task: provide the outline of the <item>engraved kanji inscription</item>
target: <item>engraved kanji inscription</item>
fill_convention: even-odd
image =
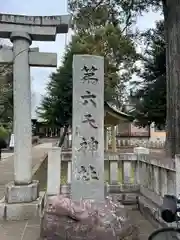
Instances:
[[[89,150],[92,151],[97,151],[98,147],[98,143],[99,144],[97,140],[96,141],[95,137],[91,137],[88,144],[89,146]]]
[[[83,105],[87,105],[90,101],[92,103],[95,108],[96,106],[96,101],[95,103],[96,95],[91,93],[91,92],[87,90],[85,95],[82,95],[81,98],[83,101]]]
[[[84,166],[82,165],[80,168],[80,170],[78,172],[77,180],[81,180],[88,181],[90,180],[90,175],[88,169]]]
[[[78,180],[88,181],[93,180],[99,180],[99,178],[98,173],[96,169],[93,165],[88,165],[90,166],[86,167],[82,165],[81,165],[80,169],[78,171],[77,181]]]
[[[98,146],[99,142],[94,138],[96,137],[92,137],[89,139],[84,138],[86,137],[82,137],[82,141],[80,143],[80,149],[79,147],[78,151],[85,151],[87,150],[93,152],[98,150]]]
[[[88,66],[84,65],[84,67],[80,70],[83,72],[83,76],[82,79],[83,83],[87,82],[88,83],[97,84],[98,80],[98,78],[96,76],[96,72],[98,69],[93,65],[89,68]]]
[[[87,138],[82,137],[82,142],[80,143],[80,147],[78,151],[82,150],[86,150],[88,147],[88,143],[86,139]]]
[[[99,180],[98,174],[95,167],[93,165],[89,165],[90,175],[91,173],[91,179],[95,180]]]
[[[97,126],[96,122],[92,116],[92,114],[85,114],[84,117],[84,121],[83,119],[82,123],[89,123],[90,126],[96,129],[99,127]]]

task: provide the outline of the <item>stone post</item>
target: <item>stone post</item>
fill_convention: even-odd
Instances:
[[[168,183],[167,176],[167,170],[163,168],[161,168],[161,195],[163,198],[165,194],[169,194],[167,192],[167,181]]]
[[[31,44],[31,39],[28,33],[22,32],[13,32],[10,37],[13,44],[13,54],[14,58],[13,73],[14,83],[13,81],[14,92],[13,90],[14,96],[14,139],[15,137],[14,146],[14,180],[16,185],[27,185],[31,183],[32,179],[32,137],[31,114],[31,89],[30,78],[29,55],[29,47]]]
[[[171,195],[176,195],[176,186],[175,182],[176,176],[175,172],[171,171],[168,171],[167,174],[167,193]]]
[[[116,130],[115,126],[112,126],[111,130],[112,128],[111,132],[112,130],[112,151],[115,152],[116,152]]]
[[[118,161],[110,161],[110,183],[113,184],[117,184],[118,182]]]
[[[108,137],[108,132],[107,127],[104,127],[104,141],[105,151],[108,151],[108,142],[109,144]]]
[[[132,162],[130,161],[124,161],[123,164],[123,184],[129,184],[131,183],[132,175]]]
[[[47,195],[56,195],[60,193],[60,189],[61,171],[61,148],[57,147],[53,147],[48,153],[48,166],[47,183]]]
[[[153,186],[155,193],[157,193],[159,196],[160,192],[160,185],[159,178],[160,180],[159,176],[160,177],[159,167],[155,166],[154,167],[153,169],[154,173],[154,186]]]
[[[148,148],[140,147],[135,147],[133,151],[134,153],[134,155],[135,153],[137,157],[136,172],[136,180],[137,184],[142,184],[144,183],[140,181],[144,181],[144,177],[141,175],[144,175],[144,172],[142,168],[141,170],[140,164],[140,160],[143,155],[149,155],[149,150]],[[143,169],[143,166],[142,167]]]
[[[71,180],[72,168],[72,164],[69,160],[68,165],[68,167],[67,172],[68,170],[67,175],[67,183],[70,184],[71,184]]]

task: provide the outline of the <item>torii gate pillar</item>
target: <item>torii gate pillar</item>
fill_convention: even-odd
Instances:
[[[40,196],[38,188],[38,181],[32,181],[32,146],[31,111],[31,95],[30,72],[30,66],[36,66],[45,67],[43,66],[53,67],[57,67],[57,55],[52,53],[40,53],[29,48],[33,40],[38,41],[55,41],[56,35],[58,33],[67,33],[70,23],[70,16],[48,16],[44,17],[38,16],[28,16],[16,15],[0,14],[0,38],[9,38],[13,44],[13,49],[0,49],[0,64],[8,63],[13,65],[13,84],[14,106],[14,181],[10,183],[6,186],[5,197],[5,201],[0,201],[0,219],[15,220],[29,219],[37,215],[37,210],[42,200],[42,196]]]
[[[14,59],[13,68],[13,78],[14,100],[14,135],[15,139],[14,154],[14,181],[16,185],[25,185],[31,184],[32,180],[32,152],[31,154],[32,147],[31,110],[31,87],[30,78],[29,55],[29,51],[23,49],[28,49],[32,42],[31,38],[28,33],[23,33],[13,32],[10,37],[13,44],[13,55]]]

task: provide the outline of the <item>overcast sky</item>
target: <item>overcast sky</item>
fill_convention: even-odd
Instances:
[[[4,3],[0,3],[0,12],[3,13],[19,14],[36,15],[58,15],[67,14],[67,0],[50,0],[52,1],[36,0],[27,1],[19,0],[8,0],[4,1],[0,0]],[[35,108],[39,103],[41,95],[45,93],[45,89],[50,73],[55,69],[47,68],[31,68],[32,84],[33,98],[32,115],[34,116],[34,112]],[[39,47],[40,51],[49,52],[54,52],[58,53],[58,64],[60,64],[61,60],[64,50],[66,39],[65,34],[60,34],[62,35],[58,35],[55,42],[33,42],[32,47]],[[140,30],[144,30],[150,28],[154,26],[156,21],[162,18],[159,13],[150,13],[142,17],[138,18],[137,26]],[[70,39],[71,31],[69,31],[67,39]]]

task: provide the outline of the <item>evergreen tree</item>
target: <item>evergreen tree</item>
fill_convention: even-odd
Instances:
[[[136,81],[137,90],[133,92],[136,99],[136,107],[135,116],[138,121],[139,125],[146,126],[154,122],[158,126],[165,126],[166,118],[166,52],[165,45],[164,26],[164,22],[163,21],[156,23],[156,28],[148,30],[143,36],[147,45],[147,47],[143,56],[141,56],[143,67],[141,71],[140,69],[139,75],[143,80],[139,85]]]
[[[71,126],[72,116],[72,62],[74,54],[88,54],[104,56],[105,62],[105,72],[104,76],[105,82],[105,100],[114,103],[121,105],[122,104],[125,85],[129,79],[128,77],[133,70],[133,65],[136,59],[136,53],[135,48],[130,36],[124,34],[119,25],[114,23],[119,21],[115,14],[116,10],[114,5],[103,4],[95,7],[95,9],[93,4],[87,4],[84,8],[81,4],[79,8],[80,1],[76,7],[71,5],[71,10],[74,10],[73,18],[75,29],[75,34],[65,52],[62,64],[57,70],[56,72],[51,75],[47,88],[47,93],[42,102],[38,112],[41,118],[45,119],[49,124],[63,127],[64,132],[60,140],[60,145],[62,145],[68,127]]]

